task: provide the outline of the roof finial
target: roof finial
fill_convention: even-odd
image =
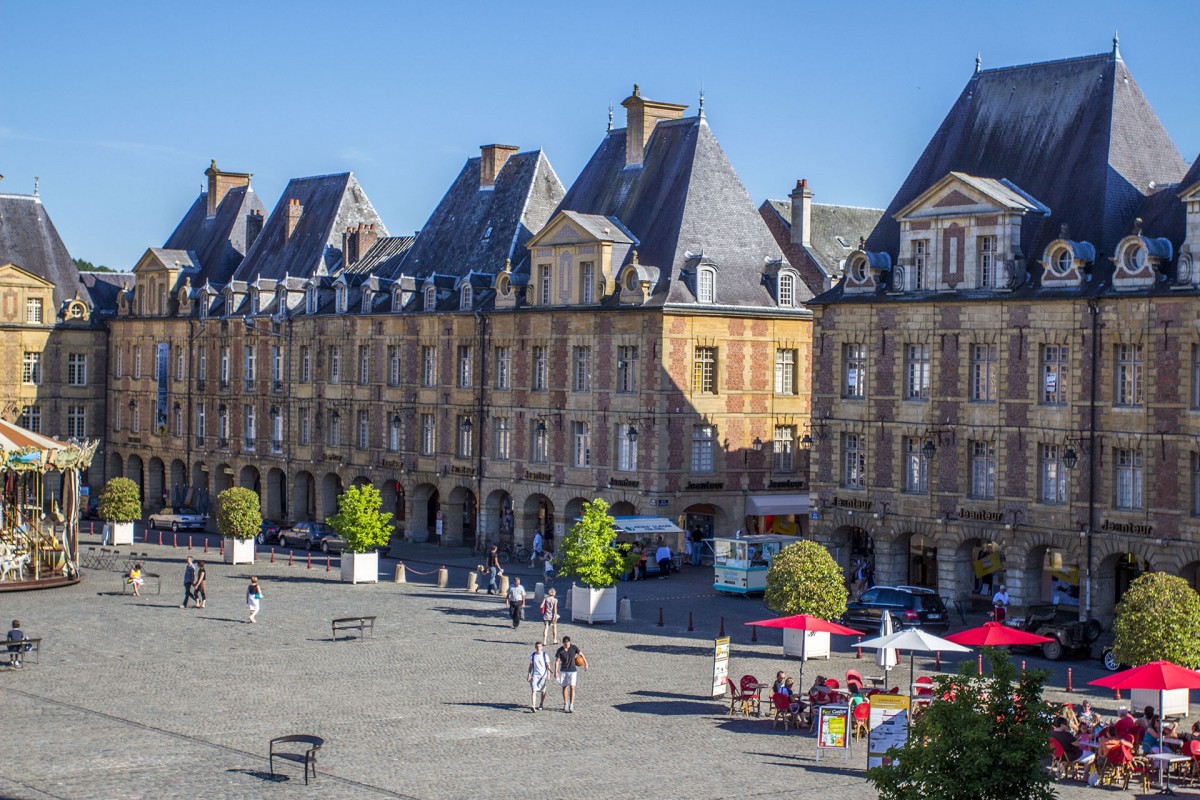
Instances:
[[[607,131],[611,132],[613,129],[613,104],[611,98],[608,107],[608,116]]]
[[[705,118],[704,103],[704,89],[702,84],[700,89],[699,100],[699,111],[698,113],[700,118]]]
[[[1114,31],[1114,35],[1112,41],[1113,48],[1112,53],[1114,60],[1121,60],[1121,55],[1119,49],[1119,36],[1117,31]]]
[[[39,184],[40,180],[39,176],[35,176],[34,196],[37,197],[39,196]]]
[[[633,87],[633,93],[632,91],[633,96],[640,96],[640,91],[639,86],[636,82]]]
[[[981,52],[977,50],[977,55],[975,61],[975,73],[978,74],[981,70]]]

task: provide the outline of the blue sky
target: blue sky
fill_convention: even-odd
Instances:
[[[419,229],[466,159],[490,141],[544,149],[564,184],[569,185],[604,135],[609,101],[616,105],[616,126],[625,124],[619,104],[637,81],[646,97],[693,106],[703,85],[709,121],[754,201],[785,196],[798,177],[807,177],[818,201],[884,207],[966,82],[979,50],[985,68],[1106,52],[1117,29],[1123,57],[1188,162],[1200,154],[1200,112],[1190,71],[1200,4],[1185,2],[959,2],[555,3],[245,2],[157,3],[0,0],[0,51],[6,64],[0,98],[0,192],[29,193],[40,175],[42,198],[72,255],[127,270],[147,247],[161,245],[197,194],[211,158],[226,170],[254,172],[254,186],[271,209],[289,178],[352,170],[394,235]]]

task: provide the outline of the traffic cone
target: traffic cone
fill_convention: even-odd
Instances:
[[[172,547],[177,549],[178,545],[178,537],[177,533],[173,533],[173,540]]]
[[[158,542],[159,546],[163,546],[163,537],[161,529],[158,533]]]
[[[861,635],[856,638],[856,654],[855,659],[862,659],[862,649],[860,645],[862,639]]]
[[[1066,693],[1073,693],[1073,670],[1069,666],[1067,673]]]

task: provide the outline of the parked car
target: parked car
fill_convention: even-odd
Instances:
[[[949,627],[949,615],[943,601],[933,590],[921,587],[901,586],[896,587],[876,586],[864,591],[857,601],[848,603],[846,612],[842,619],[842,624],[867,632],[875,632],[879,629],[884,610],[890,611],[896,629],[921,628],[944,633]]]
[[[202,531],[206,528],[209,517],[194,508],[185,506],[167,506],[149,517],[147,521],[150,528],[162,530],[168,528],[173,531],[187,530]]]
[[[81,510],[81,515],[83,519],[91,520],[95,520],[99,519],[99,497],[98,493],[88,497],[86,502]]]
[[[1083,621],[1079,620],[1079,608],[1070,606],[1062,606],[1051,603],[1030,604],[1025,610],[1025,615],[1009,620],[1009,625],[1027,632],[1049,637],[1053,640],[1040,646],[1043,654],[1048,660],[1058,660],[1065,656],[1090,656],[1093,644],[1098,640],[1103,632],[1101,623],[1094,619]]]
[[[279,536],[285,526],[282,522],[273,520],[263,520],[257,539],[258,544],[263,545],[279,544],[280,540]]]
[[[306,521],[297,523],[291,527],[280,531],[278,535],[279,545],[286,547],[306,548],[310,550],[320,549],[322,541],[329,536],[333,536],[332,530],[324,523]]]
[[[329,534],[321,538],[320,550],[325,553],[340,553],[344,552],[346,545],[345,539],[330,530]]]

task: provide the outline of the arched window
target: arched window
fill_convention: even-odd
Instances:
[[[346,313],[347,309],[347,295],[345,285],[339,285],[336,289],[336,309],[337,313],[342,314]]]
[[[698,302],[708,304],[715,303],[715,270],[706,268],[699,270],[697,277],[697,298]]]
[[[778,276],[778,281],[777,302],[780,307],[794,307],[795,303],[795,275],[788,271],[781,271]]]
[[[397,312],[401,311],[403,308],[403,294],[400,288],[396,288],[392,293],[392,311]]]
[[[473,304],[473,288],[470,283],[464,283],[461,290],[460,306],[460,310],[470,310]]]
[[[427,311],[431,311],[435,309],[436,301],[436,287],[431,285],[425,289],[424,309]]]

